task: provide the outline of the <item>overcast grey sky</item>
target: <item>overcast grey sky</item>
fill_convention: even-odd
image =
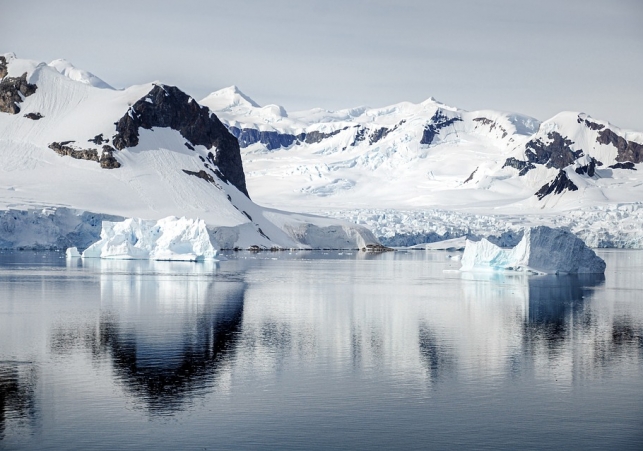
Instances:
[[[643,131],[643,0],[558,0],[520,1],[516,0],[368,1],[353,0],[335,1],[238,0],[234,1],[104,1],[0,0],[0,52],[14,51],[19,57],[47,61],[61,57],[119,87],[156,80],[176,85],[200,99],[212,91],[234,84],[260,104],[278,103],[290,111],[315,107],[335,109],[364,105],[376,107],[407,100],[417,103],[431,96],[447,104],[469,110],[494,109],[524,113],[542,120],[564,110],[582,111],[622,127]]]

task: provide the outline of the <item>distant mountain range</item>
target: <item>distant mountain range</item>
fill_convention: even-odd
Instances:
[[[249,186],[259,200],[270,205],[310,209],[341,208],[439,208],[527,213],[547,209],[561,210],[585,206],[643,201],[643,176],[636,166],[643,162],[643,134],[621,129],[605,121],[594,119],[583,113],[563,112],[543,122],[527,116],[487,110],[470,112],[445,105],[431,98],[419,104],[405,102],[381,108],[362,107],[332,112],[320,109],[288,113],[281,107],[273,105],[261,107],[234,86],[210,94],[200,102],[214,111],[240,143]]]

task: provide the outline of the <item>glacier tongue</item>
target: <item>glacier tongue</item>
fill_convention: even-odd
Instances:
[[[478,242],[467,241],[462,260],[461,271],[484,270],[505,270],[532,271],[540,273],[552,274],[605,273],[605,262],[586,246],[584,242],[569,231],[542,226],[526,228],[522,239],[514,248],[508,249],[501,248],[484,239]]]
[[[210,241],[209,235],[204,221],[185,218],[179,218],[171,216],[156,221],[130,218],[120,222],[103,221],[100,241],[93,244],[82,253],[82,258],[168,260],[179,261],[197,261],[214,259],[217,253]]]

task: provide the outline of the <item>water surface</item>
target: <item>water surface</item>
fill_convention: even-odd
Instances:
[[[79,260],[67,261],[58,253],[13,252],[0,254],[0,449],[449,449],[643,449],[643,251],[600,251],[608,265],[605,276],[540,276],[455,273],[459,264],[445,252],[413,251],[377,255],[356,252],[236,253],[221,263],[187,263]]]

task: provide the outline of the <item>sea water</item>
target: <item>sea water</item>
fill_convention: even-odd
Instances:
[[[64,254],[53,252],[5,252],[0,255],[0,449],[77,450],[104,449],[276,449],[643,449],[643,251],[602,251],[598,254],[608,262],[605,276],[534,276],[506,273],[459,273],[458,253],[431,251],[392,252],[380,254],[357,252],[294,252],[228,253],[226,261],[197,263],[64,259]]]

